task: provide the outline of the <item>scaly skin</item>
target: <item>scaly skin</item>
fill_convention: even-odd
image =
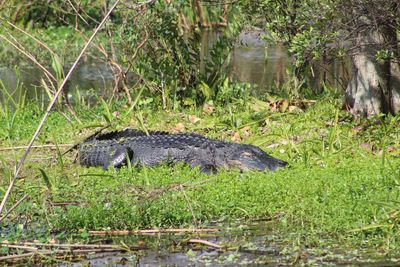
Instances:
[[[179,162],[184,162],[193,167],[199,166],[201,171],[206,172],[216,172],[218,168],[223,168],[227,169],[238,168],[243,171],[248,170],[274,170],[286,166],[286,162],[272,157],[256,146],[227,142],[211,139],[195,134],[170,134],[163,132],[153,132],[147,135],[143,132],[129,129],[122,131],[105,134],[81,144],[80,151],[80,163],[85,166],[102,166],[105,170],[111,166],[118,168],[130,161],[131,165],[140,165],[153,166],[164,163]]]

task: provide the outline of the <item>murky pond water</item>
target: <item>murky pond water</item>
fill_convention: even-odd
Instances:
[[[242,221],[238,220],[230,223],[223,223],[210,227],[219,229],[217,233],[168,234],[116,236],[102,236],[89,238],[89,243],[98,245],[105,244],[111,244],[130,247],[142,247],[147,249],[123,253],[118,252],[100,253],[91,252],[83,254],[80,259],[73,258],[53,260],[51,256],[36,259],[61,267],[72,266],[201,266],[332,266],[400,266],[400,255],[388,255],[383,251],[366,250],[359,247],[345,248],[336,245],[334,239],[322,244],[307,245],[302,243],[300,239],[296,242],[288,242],[280,232],[281,223],[279,219],[257,221]],[[17,263],[22,264],[33,258],[26,257],[16,261],[6,261],[10,263]],[[26,231],[27,236],[32,236],[27,232],[37,233],[37,228],[29,225]],[[71,243],[71,240],[60,241],[64,243]],[[200,243],[201,241],[209,242],[209,244]],[[292,234],[285,231],[287,235]]]
[[[262,38],[263,32],[255,30],[242,33],[231,54],[229,68],[229,73],[232,78],[239,81],[251,83],[257,85],[257,90],[263,92],[276,90],[281,85],[288,80],[289,75],[288,72],[291,67],[291,61],[285,48],[281,45],[267,45],[266,41]],[[80,63],[67,84],[65,89],[72,103],[77,93],[76,88],[79,88],[79,94],[88,98],[96,96],[101,96],[106,97],[111,94],[115,85],[113,73],[111,67],[103,62],[91,60],[87,59]],[[47,98],[47,93],[43,89],[41,80],[46,78],[38,68],[33,67],[22,67],[18,69],[14,69],[7,66],[0,66],[0,80],[7,92],[7,97],[10,96],[17,102],[20,97],[25,94],[27,99],[43,101]],[[347,69],[347,65],[340,61],[336,61],[328,64],[315,64],[306,82],[308,86],[313,88],[316,91],[320,90],[323,83],[344,89],[346,83]],[[201,41],[211,47],[216,39],[215,35],[211,34],[205,34]],[[131,86],[135,81],[135,77],[132,75],[129,79]],[[0,90],[0,102],[3,102],[2,90]]]
[[[72,100],[75,93],[76,93],[75,89],[79,87],[79,93],[87,97],[103,95],[107,94],[114,87],[114,79],[111,68],[107,64],[87,60],[80,64],[79,64],[66,86],[65,90],[69,95]],[[0,80],[8,95],[17,101],[19,99],[25,94],[26,99],[35,100],[42,102],[49,98],[47,93],[43,88],[41,79],[47,81],[47,79],[38,68],[32,67],[23,67],[14,69],[4,66],[0,67]],[[2,98],[2,90],[0,90],[0,95]]]
[[[274,231],[275,223],[271,221],[258,222],[220,226],[221,231],[217,234],[210,235],[186,235],[137,237],[114,239],[115,243],[134,244],[138,242],[156,245],[153,249],[144,251],[120,254],[105,254],[89,255],[87,259],[73,265],[74,266],[122,266],[244,266],[291,266],[295,265],[316,266],[400,266],[400,261],[398,257],[390,258],[386,255],[360,249],[345,250],[335,247],[325,247],[313,248],[287,243]],[[191,238],[195,238],[208,241],[222,246],[221,249],[187,242]],[[67,266],[63,264],[58,266]]]
[[[292,61],[287,52],[286,48],[281,44],[276,44],[272,45],[267,43],[263,38],[263,31],[256,31],[244,32],[240,35],[239,40],[232,53],[231,70],[231,76],[239,81],[257,84],[260,91],[275,91],[290,78],[290,71],[293,67]],[[311,70],[305,81],[306,86],[312,88],[315,92],[319,92],[323,85],[331,86],[340,89],[345,89],[349,75],[349,62],[345,60],[336,60],[329,62],[325,62],[321,61],[312,62]]]

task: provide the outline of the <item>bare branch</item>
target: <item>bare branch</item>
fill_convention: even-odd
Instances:
[[[118,4],[121,0],[116,0],[112,7],[111,7],[109,11],[104,17],[101,23],[97,27],[90,38],[86,43],[81,52],[77,58],[61,84],[58,89],[47,109],[46,112],[38,126],[31,140],[28,145],[28,147],[17,166],[16,170],[9,186],[0,205],[0,215],[5,207],[5,204],[9,196],[21,170],[24,163],[35,141],[39,134],[49,115],[51,110],[55,104],[65,85],[75,69],[83,55],[99,31],[103,26],[113,10]]]

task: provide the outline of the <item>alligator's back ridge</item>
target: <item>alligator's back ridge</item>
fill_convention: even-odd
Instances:
[[[170,134],[168,132],[158,131],[151,131],[147,133],[143,131],[135,129],[131,129],[130,128],[118,131],[113,131],[106,133],[100,134],[91,138],[85,141],[98,140],[115,140],[123,138],[132,137],[142,136],[153,135],[166,135]]]
[[[106,169],[110,166],[117,168],[127,163],[152,166],[165,162],[177,162],[181,161],[186,163],[193,167],[199,166],[202,171],[214,171],[220,168],[232,168],[236,167],[242,170],[274,170],[286,166],[287,162],[272,157],[256,146],[222,141],[207,138],[201,135],[195,134],[171,134],[164,132],[150,132],[149,135],[141,131],[130,129],[107,133],[96,137],[81,144],[80,151],[80,161],[83,166],[102,166]]]

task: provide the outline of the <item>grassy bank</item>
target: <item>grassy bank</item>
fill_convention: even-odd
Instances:
[[[202,226],[239,219],[274,218],[281,234],[291,241],[302,239],[306,244],[318,246],[315,240],[324,240],[338,244],[361,244],[366,247],[383,247],[388,250],[398,248],[399,243],[397,239],[400,207],[399,185],[400,179],[400,136],[399,117],[377,118],[368,120],[352,118],[349,114],[340,110],[342,101],[327,97],[314,101],[291,101],[288,109],[275,109],[273,100],[259,102],[251,99],[229,104],[225,106],[211,105],[200,108],[189,108],[172,111],[158,110],[146,101],[140,102],[137,108],[131,110],[124,102],[117,102],[112,105],[81,106],[75,109],[82,123],[78,125],[66,110],[52,113],[37,144],[58,144],[60,149],[38,148],[32,152],[9,201],[9,207],[25,194],[29,194],[30,198],[19,206],[3,224],[9,227],[17,222],[35,225],[39,223],[44,230],[42,238],[46,239],[50,229],[64,235],[98,229],[138,229],[160,227]],[[222,171],[215,175],[206,175],[182,165],[151,168],[124,168],[119,171],[104,172],[101,168],[82,168],[75,161],[76,151],[60,156],[68,147],[60,144],[72,144],[94,132],[97,127],[112,123],[110,129],[120,129],[128,126],[141,129],[196,132],[210,137],[258,145],[267,152],[290,163],[290,167],[273,173]],[[42,112],[34,103],[7,114],[3,113],[0,118],[0,144],[1,148],[20,146],[26,144],[40,119]],[[23,150],[1,150],[0,159],[0,198],[4,195],[13,167]],[[17,230],[3,233],[3,238],[35,238]],[[60,207],[57,202],[70,202]]]

